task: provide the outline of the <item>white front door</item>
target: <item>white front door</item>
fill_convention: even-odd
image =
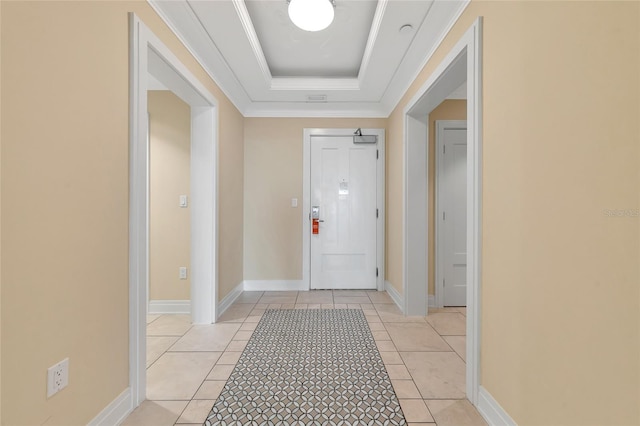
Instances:
[[[316,207],[320,223],[316,235],[310,226],[310,248],[311,252],[310,267],[310,288],[315,289],[375,289],[377,282],[377,248],[376,244],[377,222],[377,144],[354,144],[353,136],[311,136],[311,180],[310,203],[312,215]]]
[[[467,257],[466,240],[467,220],[466,209],[467,131],[466,121],[436,121],[436,138],[438,149],[437,189],[438,193],[438,248],[439,284],[443,290],[443,306],[466,306],[466,283]]]

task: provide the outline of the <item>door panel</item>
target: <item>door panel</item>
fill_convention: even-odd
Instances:
[[[311,140],[311,206],[319,206],[320,214],[319,234],[311,234],[311,288],[320,289],[376,289],[376,207],[377,203],[376,178],[376,145],[355,145],[351,136],[337,137],[322,137],[314,136]]]
[[[467,263],[466,242],[467,238],[466,207],[467,136],[466,127],[466,122],[446,122],[439,122],[439,137],[442,148],[440,166],[438,174],[438,196],[440,216],[439,239],[439,251],[442,283],[444,291],[443,306],[466,306],[466,273]]]

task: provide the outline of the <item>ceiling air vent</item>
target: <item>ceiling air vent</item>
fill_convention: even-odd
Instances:
[[[307,102],[312,103],[318,103],[327,102],[327,96],[325,95],[307,95]]]

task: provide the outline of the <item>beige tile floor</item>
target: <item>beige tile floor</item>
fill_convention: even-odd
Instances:
[[[244,292],[223,315],[218,323],[210,325],[191,325],[189,315],[149,315],[147,331],[147,400],[124,421],[123,425],[147,425],[152,426],[202,424],[225,384],[264,311],[268,308],[306,309],[354,308],[363,310],[409,425],[463,426],[468,425],[487,425],[465,396],[465,308],[431,309],[428,317],[405,317],[385,292],[365,291],[328,290],[303,292]]]

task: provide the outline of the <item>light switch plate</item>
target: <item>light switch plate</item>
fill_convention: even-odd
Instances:
[[[186,195],[180,195],[179,200],[179,206],[182,208],[186,208],[188,205],[188,196]]]
[[[298,207],[298,199],[296,198],[292,198],[291,201],[291,207],[294,208]]]

